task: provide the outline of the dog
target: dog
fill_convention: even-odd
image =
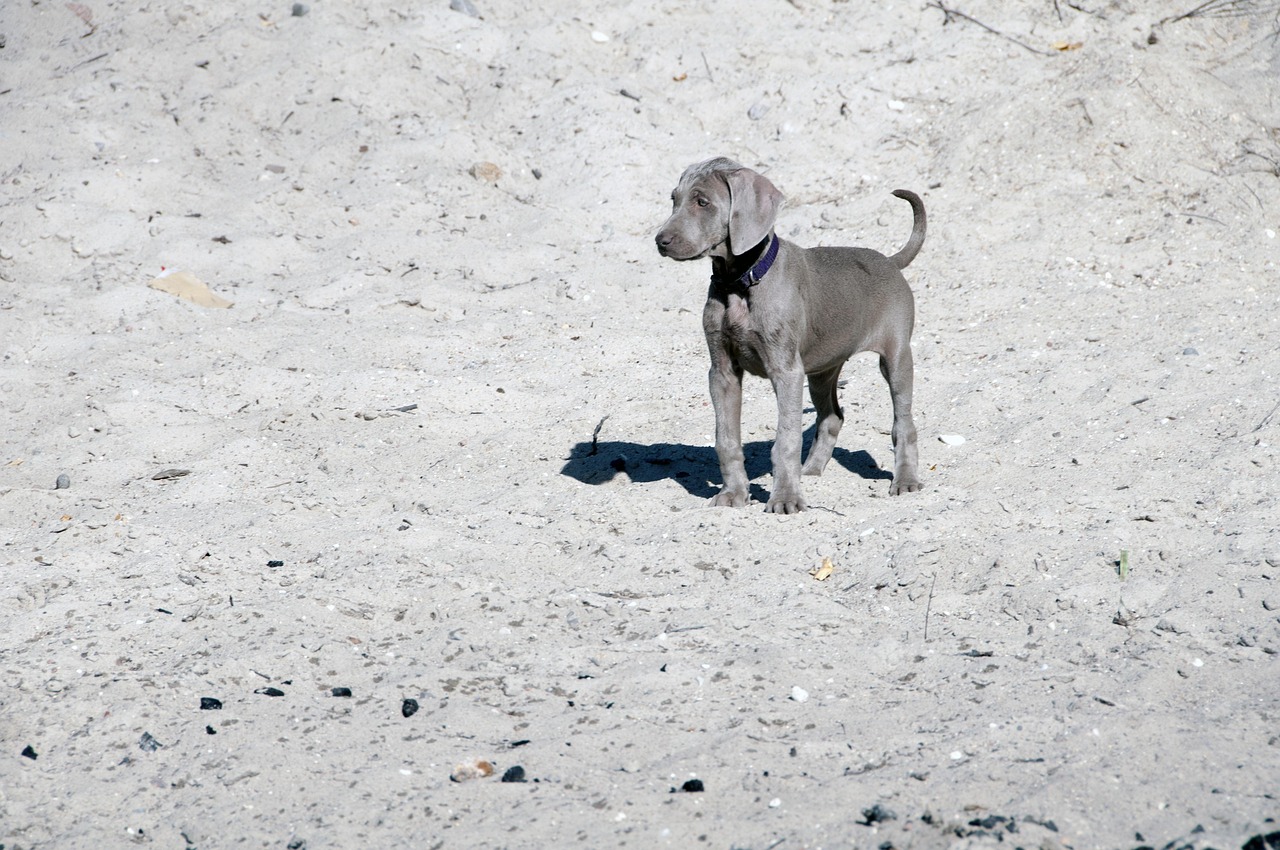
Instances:
[[[775,235],[774,226],[784,196],[765,176],[722,156],[687,167],[672,194],[673,212],[654,237],[659,254],[681,262],[711,257],[712,275],[703,315],[703,325],[710,354],[709,387],[716,420],[715,445],[723,479],[722,490],[710,500],[712,505],[740,507],[750,502],[741,436],[742,379],[745,372],[771,380],[778,405],[778,426],[771,454],[774,484],[765,510],[790,515],[806,508],[800,475],[820,475],[831,458],[844,417],[836,393],[843,363],[858,352],[877,352],[880,369],[889,386],[894,415],[892,438],[895,455],[891,495],[920,491],[916,429],[912,417],[914,296],[901,271],[916,257],[925,240],[926,216],[922,200],[913,192],[897,189],[893,194],[911,204],[914,225],[906,245],[891,257],[863,247],[802,248]],[[817,419],[814,441],[801,466],[803,387],[806,376]]]

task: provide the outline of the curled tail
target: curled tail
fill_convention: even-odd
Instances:
[[[924,242],[926,231],[926,215],[923,203],[919,196],[909,190],[897,189],[892,194],[909,202],[913,212],[913,228],[907,244],[897,253],[890,258],[900,270],[907,267],[917,255]]]

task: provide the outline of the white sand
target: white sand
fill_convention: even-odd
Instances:
[[[1274,13],[1154,24],[1194,2],[1023,3],[956,0],[963,12],[1046,56],[919,2],[479,3],[482,20],[431,3],[321,2],[294,18],[288,4],[87,2],[86,19],[59,0],[0,3],[0,395],[6,431],[0,463],[0,742],[0,842],[7,848],[543,848],[1128,847],[1176,840],[1224,849],[1280,825],[1280,513],[1276,444],[1280,428],[1280,58]],[[699,318],[709,266],[662,261],[651,244],[683,166],[722,153],[764,171],[789,198],[778,231],[800,243],[899,248],[911,220],[892,188],[919,190],[931,215],[927,245],[907,273],[918,297],[916,399],[926,491],[889,499],[889,395],[869,358],[850,364],[840,449],[799,517],[704,507],[718,485]],[[767,499],[774,403],[767,383],[754,380],[743,407],[753,496]],[[235,306],[201,308],[146,285],[168,268],[185,269]],[[490,778],[451,782],[455,766],[482,758],[497,767]],[[808,575],[827,556],[837,572],[821,584]],[[706,791],[670,793],[695,776]],[[529,782],[498,782],[516,764]]]

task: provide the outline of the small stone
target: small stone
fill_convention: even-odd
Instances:
[[[863,824],[868,825],[897,819],[897,814],[891,810],[878,803],[861,811],[864,819]]]
[[[200,700],[200,710],[221,710],[223,705],[220,699],[212,697],[202,697]]]
[[[600,31],[592,31],[591,36],[592,40],[597,43],[606,43],[611,39],[608,35]]]
[[[271,697],[281,697],[285,696],[285,692],[274,687],[265,687],[263,688],[255,689],[254,693],[264,695]]]
[[[345,697],[347,698],[352,697],[352,690],[348,687],[333,687],[330,694],[334,697]]]
[[[469,170],[469,174],[475,179],[494,184],[496,184],[502,175],[500,167],[494,163],[486,161],[474,163]]]
[[[1193,347],[1186,347],[1182,350],[1181,354],[1185,356],[1196,356],[1200,353]]]
[[[887,105],[890,110],[900,112],[906,109],[906,104],[902,101],[897,99],[888,101]]]
[[[205,732],[209,735],[216,735],[217,733],[215,729],[210,725],[206,725]]]
[[[680,791],[688,793],[700,793],[705,791],[704,781],[695,778],[685,781],[682,785]]]
[[[306,4],[300,3],[295,3],[292,5],[291,14],[295,17],[301,17],[306,15],[310,10]]]
[[[65,472],[57,476],[54,490],[69,489],[71,485],[70,477]]]
[[[959,435],[951,435],[939,435],[939,440],[945,444],[952,446],[956,446],[963,445],[966,441],[964,437]]]
[[[513,765],[504,772],[500,780],[503,783],[521,783],[526,782],[526,776],[524,768],[519,765]]]
[[[32,760],[37,760],[38,756],[37,752],[29,745],[26,745],[22,751],[21,755]]]
[[[164,745],[159,742],[148,732],[144,732],[139,741],[139,747],[144,751],[149,752],[153,752]]]
[[[480,759],[475,761],[462,763],[455,766],[450,775],[451,781],[459,783],[476,779],[485,778],[492,775],[494,771],[493,765],[486,760]]]
[[[159,471],[152,476],[152,480],[170,480],[183,477],[189,475],[191,471],[186,469],[174,468],[170,468]]]
[[[771,808],[777,808],[781,806],[782,802],[780,798],[774,798],[769,801],[768,806]]]
[[[403,717],[408,718],[414,715],[419,709],[419,704],[415,699],[407,698],[402,701],[401,712]]]
[[[760,101],[751,106],[748,111],[748,118],[753,121],[763,118],[771,108],[767,103]]]
[[[469,0],[451,0],[450,5],[450,9],[467,15],[477,19],[481,17],[478,8]]]
[[[269,560],[266,565],[269,568],[278,568],[284,566],[284,560]]]
[[[798,686],[793,686],[790,693],[790,699],[796,702],[801,703],[805,702],[809,697],[809,693],[804,689]]]

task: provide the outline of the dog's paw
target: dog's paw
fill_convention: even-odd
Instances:
[[[910,479],[902,480],[896,479],[890,485],[889,492],[892,496],[921,491],[923,484],[917,479]]]
[[[745,507],[750,501],[748,495],[744,492],[739,492],[723,490],[709,501],[708,505],[718,507]]]
[[[795,514],[800,512],[807,507],[805,500],[798,494],[775,496],[770,499],[766,506],[766,512],[785,514]]]

